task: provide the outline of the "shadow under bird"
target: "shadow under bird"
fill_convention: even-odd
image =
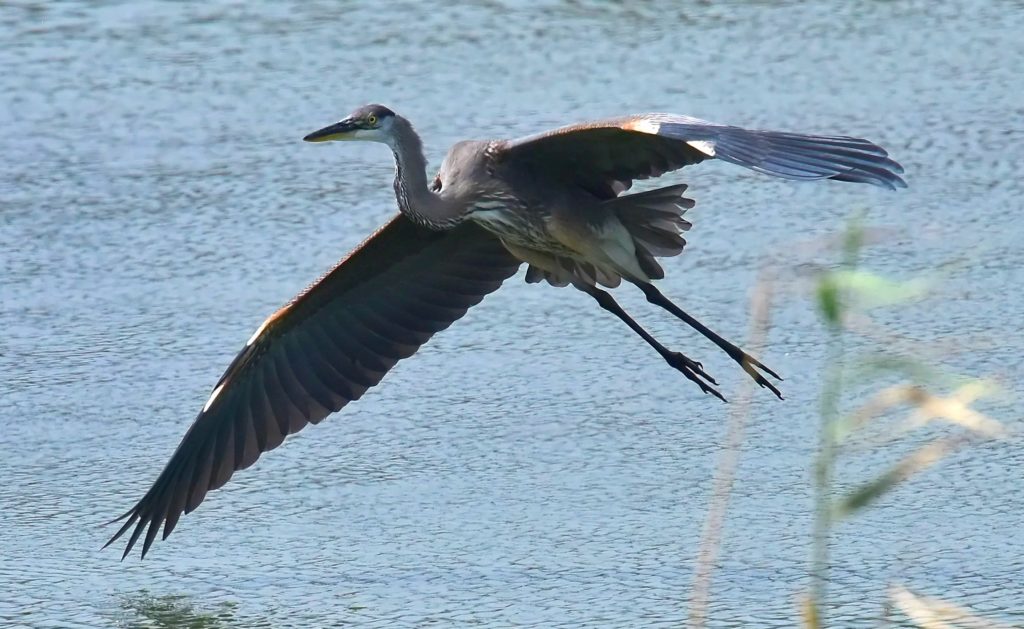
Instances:
[[[678,317],[724,350],[755,382],[782,397],[769,378],[780,379],[776,373],[696,320],[662,294],[651,282],[665,276],[657,258],[679,255],[686,244],[682,234],[692,226],[683,216],[694,202],[684,197],[685,183],[626,195],[634,180],[651,178],[714,158],[784,179],[860,182],[892,189],[905,187],[901,168],[882,148],[864,139],[744,129],[679,115],[652,113],[587,122],[513,140],[465,141],[453,145],[435,178],[428,179],[421,140],[409,121],[382,105],[369,105],[303,138],[311,143],[336,140],[382,142],[393,151],[396,167],[394,189],[400,212],[322,278],[261,324],[226,370],[154,485],[120,520],[127,519],[107,545],[132,530],[123,559],[144,533],[143,558],[163,526],[163,539],[173,531],[181,515],[197,508],[208,492],[224,485],[235,471],[251,466],[261,454],[279,446],[285,437],[325,418],[376,385],[399,360],[413,355],[431,336],[450,325],[527,263],[526,281],[573,287],[593,297],[600,306],[617,317],[703,392],[724,399],[700,363],[663,345],[636,323],[602,287],[615,288],[623,280],[638,287],[649,301]]]

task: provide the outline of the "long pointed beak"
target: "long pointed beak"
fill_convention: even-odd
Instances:
[[[347,118],[343,120],[313,132],[305,136],[303,140],[309,142],[320,142],[350,139],[353,131],[357,130],[357,126],[353,120]]]

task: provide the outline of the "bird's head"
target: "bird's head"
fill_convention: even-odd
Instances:
[[[392,126],[396,117],[393,111],[383,105],[371,104],[360,107],[338,122],[308,134],[303,139],[308,142],[345,141],[368,141],[392,144]]]

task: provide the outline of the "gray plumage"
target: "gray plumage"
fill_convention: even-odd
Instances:
[[[126,520],[107,545],[132,530],[122,558],[142,539],[144,557],[162,528],[164,539],[173,531],[181,515],[195,509],[208,494],[293,433],[337,411],[378,383],[388,370],[458,318],[527,262],[526,281],[576,287],[616,316],[702,391],[724,399],[700,363],[665,347],[630,317],[603,287],[616,287],[624,280],[640,288],[650,302],[672,313],[720,347],[761,385],[782,398],[778,388],[764,376],[779,376],[671,302],[650,282],[665,276],[658,259],[680,254],[687,243],[683,235],[692,226],[683,216],[694,202],[684,197],[685,183],[628,194],[633,183],[714,158],[791,180],[831,179],[894,188],[905,187],[900,166],[879,146],[858,138],[749,130],[671,114],[644,114],[578,124],[514,140],[460,142],[453,147],[429,185],[421,140],[408,121],[382,105],[367,105],[337,123],[306,136],[307,141],[360,140],[387,143],[396,158],[395,193],[400,213],[312,286],[263,322],[231,363],[160,475],[142,498],[120,518]]]

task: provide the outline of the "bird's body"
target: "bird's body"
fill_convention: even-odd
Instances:
[[[414,152],[420,150],[414,142],[412,149],[400,144],[396,153],[395,191],[400,210],[416,223],[432,229],[447,229],[463,221],[473,221],[499,238],[516,257],[531,265],[531,278],[542,277],[558,287],[577,281],[615,287],[622,275],[644,281],[661,277],[654,268],[646,272],[637,258],[637,244],[627,227],[628,221],[636,222],[646,218],[662,218],[669,231],[665,237],[672,240],[677,228],[689,227],[687,222],[675,219],[693,203],[680,196],[685,186],[671,186],[671,193],[657,200],[655,210],[664,209],[664,215],[641,216],[642,210],[620,217],[621,208],[629,205],[617,197],[601,198],[586,189],[566,183],[542,171],[521,168],[504,160],[507,140],[461,141],[451,148],[431,186],[431,192],[454,210],[440,217],[425,216],[419,210],[409,183],[409,171],[423,167]],[[683,242],[678,242],[671,255],[681,251]],[[648,252],[645,259],[653,260],[654,255]]]
[[[499,192],[473,207],[467,217],[500,238],[514,254],[555,285],[564,285],[574,280],[614,287],[622,274],[645,280],[651,279],[640,267],[636,259],[635,243],[628,230],[616,212],[617,203],[597,198],[588,191],[563,185],[542,175],[526,178],[520,172],[497,163],[491,158],[490,176]],[[443,185],[445,173],[443,168],[440,176]],[[672,214],[681,215],[678,210],[668,210]],[[566,276],[566,268],[573,270]]]
[[[412,354],[435,333],[447,327],[527,262],[526,281],[573,287],[593,297],[602,308],[616,315],[673,367],[706,392],[723,399],[701,364],[665,347],[634,321],[602,287],[617,287],[623,280],[640,288],[650,302],[670,312],[719,346],[763,387],[782,397],[765,375],[779,379],[773,371],[714,332],[662,295],[651,282],[665,275],[657,259],[680,254],[686,243],[682,234],[692,226],[682,215],[694,202],[682,196],[687,185],[679,184],[629,194],[633,180],[652,178],[714,157],[767,174],[795,180],[835,179],[895,188],[904,186],[901,167],[878,146],[857,138],[749,130],[671,114],[645,114],[584,123],[514,140],[467,141],[453,145],[435,178],[428,182],[423,145],[409,122],[384,106],[368,104],[334,125],[308,135],[307,141],[362,140],[387,143],[396,158],[395,193],[400,213],[321,279],[262,324],[231,363],[154,485],[123,518],[128,519],[108,544],[134,527],[125,556],[144,532],[143,557],[162,526],[165,539],[183,513],[191,512],[214,489],[305,425],[318,422],[375,386],[393,365]]]

